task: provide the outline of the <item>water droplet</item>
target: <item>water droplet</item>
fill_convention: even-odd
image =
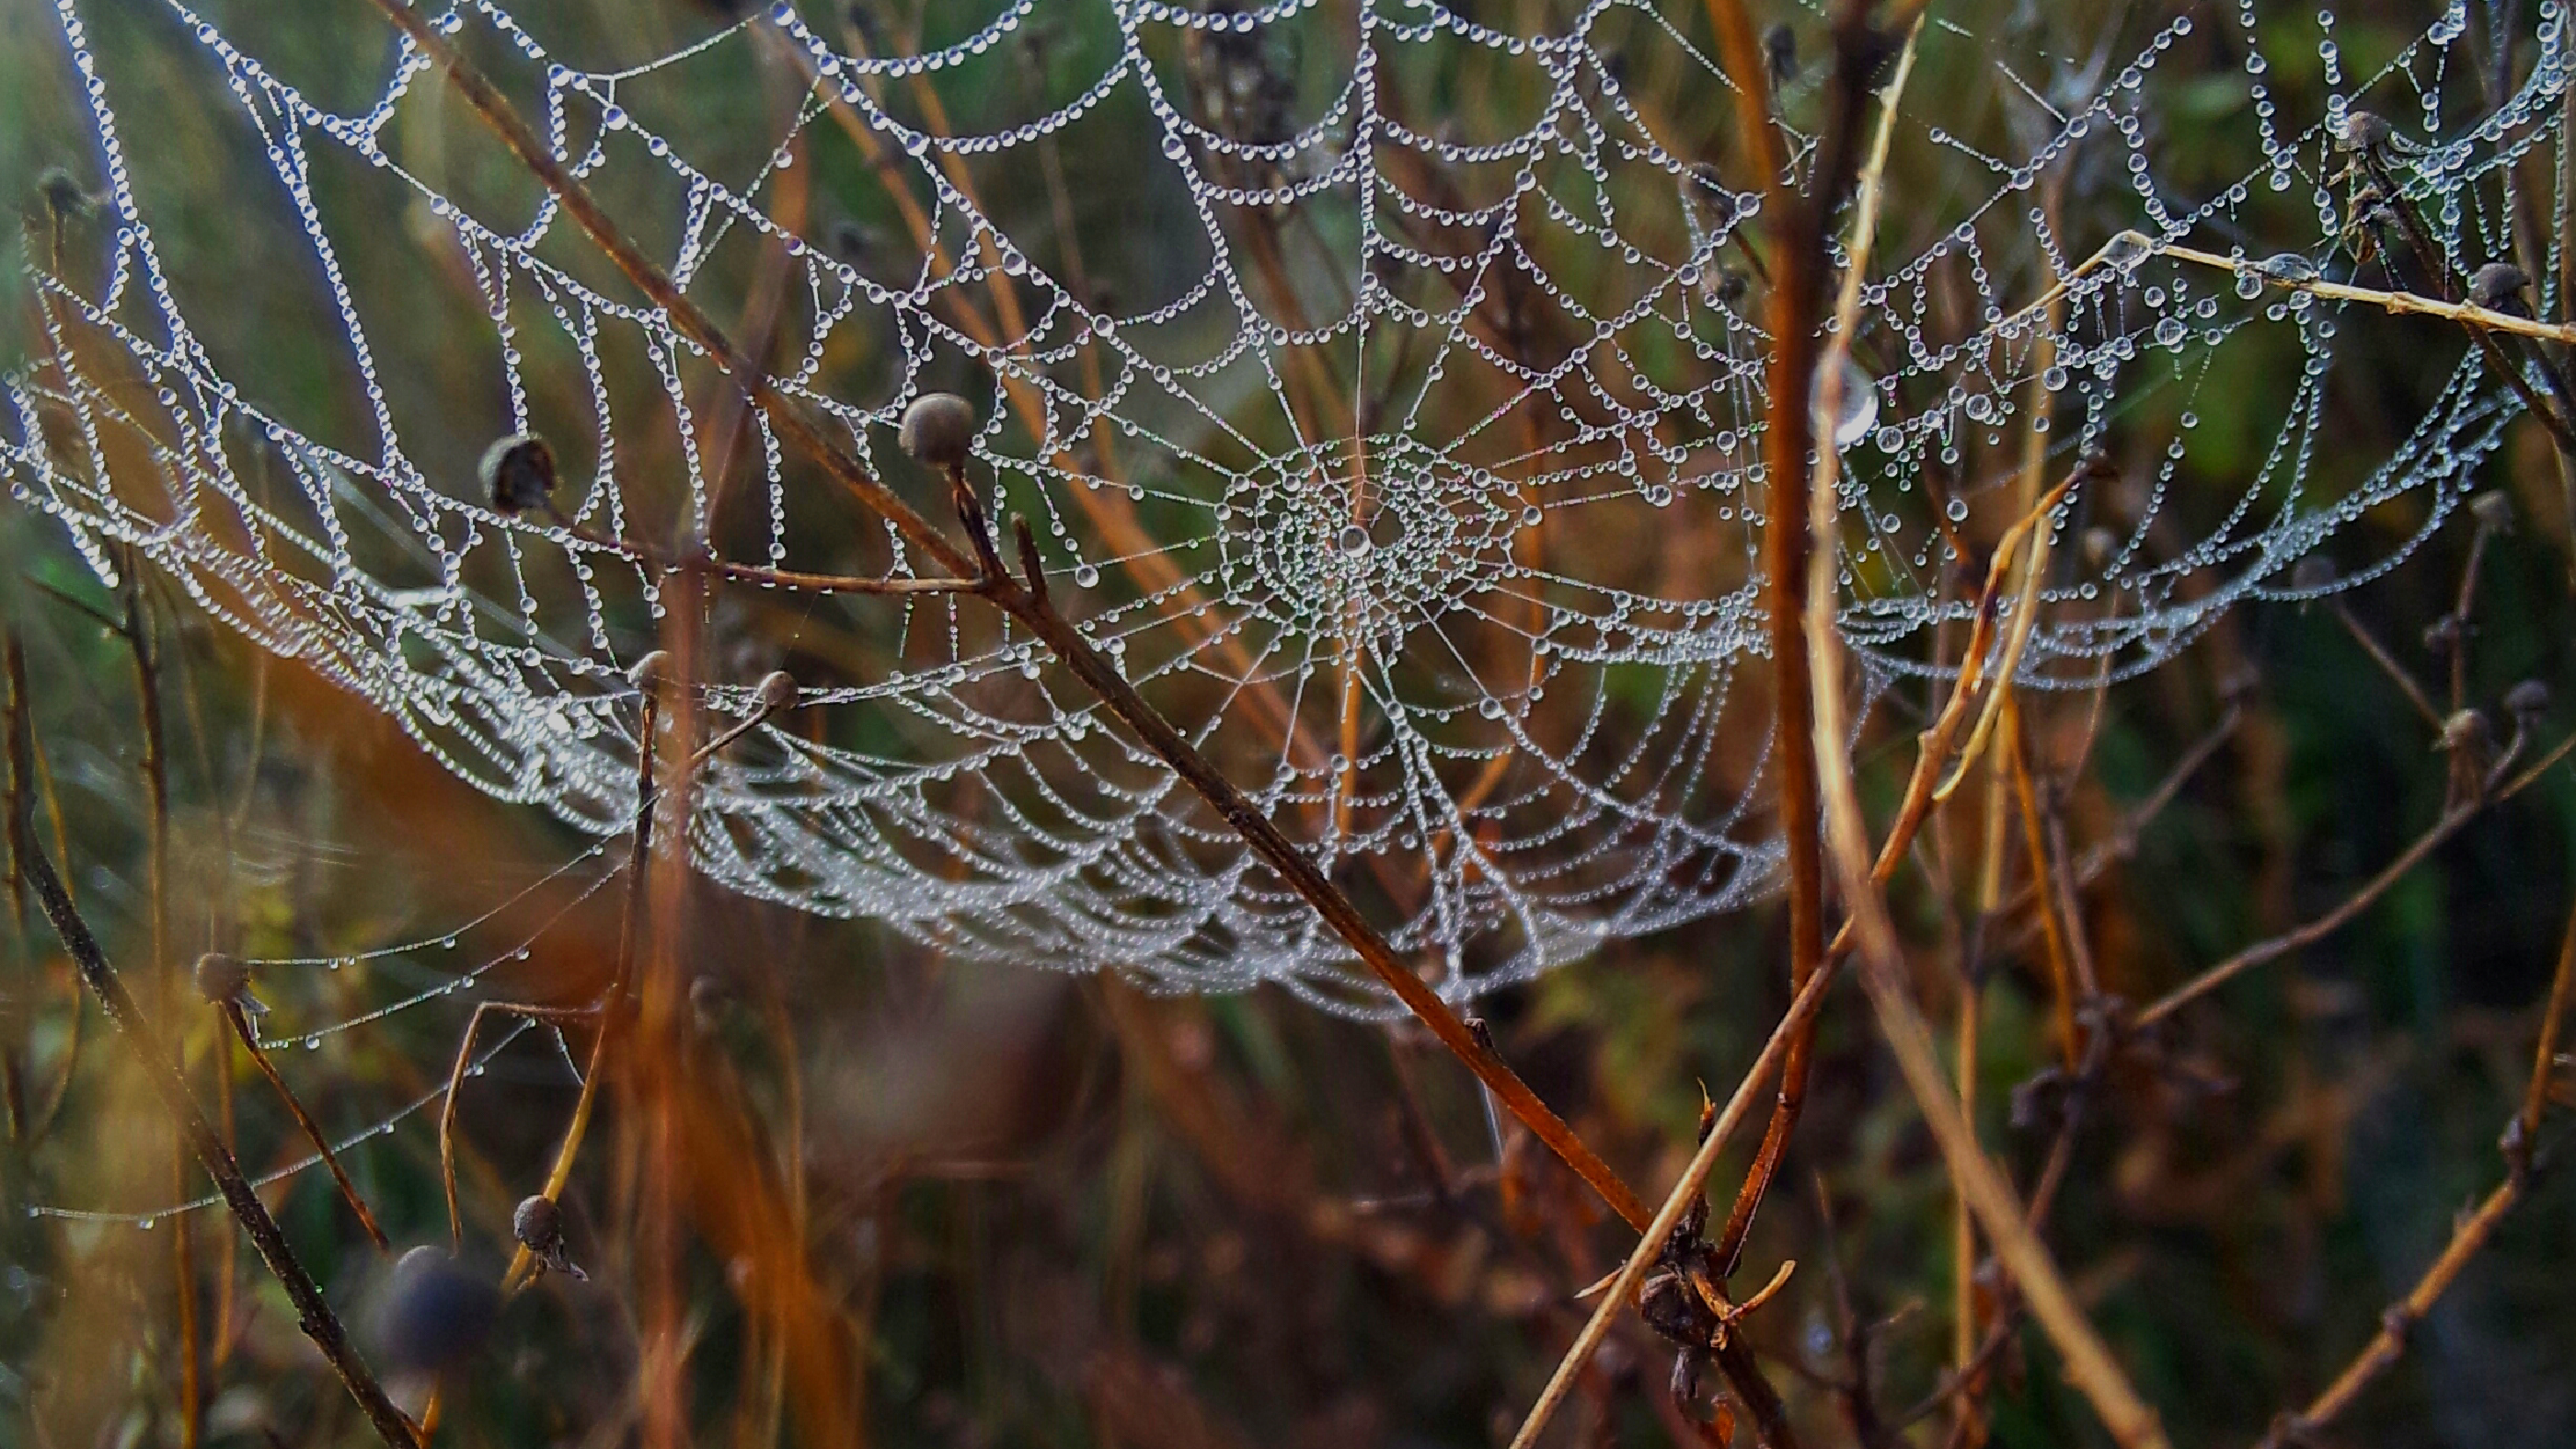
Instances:
[[[1829,429],[1826,425],[1824,374],[1820,371],[1811,390],[1811,405],[1819,431],[1829,431],[1837,450],[1847,449],[1869,434],[1877,419],[1878,401],[1873,378],[1846,356],[1840,359],[1839,392]]]
[[[1357,524],[1344,526],[1337,538],[1337,547],[1345,556],[1358,557],[1370,551],[1373,543],[1366,530]]]
[[[1100,580],[1100,572],[1095,566],[1085,563],[1076,567],[1073,576],[1075,584],[1079,587],[1087,589],[1096,587]]]

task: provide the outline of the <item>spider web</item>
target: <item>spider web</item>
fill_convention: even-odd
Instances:
[[[1758,194],[1720,181],[1729,85],[1674,5],[1440,6],[1397,0],[1236,8],[1024,1],[933,7],[936,38],[900,48],[815,6],[780,5],[622,63],[633,47],[479,2],[437,16],[686,294],[720,317],[759,314],[771,373],[873,470],[928,505],[940,492],[894,445],[894,421],[922,391],[962,391],[977,409],[973,473],[998,515],[1031,521],[1055,596],[1087,635],[1456,999],[1757,897],[1773,885],[1759,511],[1765,412]],[[752,712],[751,680],[783,659],[805,680],[797,710],[706,766],[686,837],[696,868],[731,888],[827,915],[872,917],[951,953],[1219,991],[1270,981],[1339,1011],[1385,1009],[1338,939],[1029,637],[972,598],[833,596],[730,579],[702,598],[614,543],[643,538],[760,568],[906,577],[926,570],[893,530],[850,515],[662,311],[617,281],[562,212],[473,131],[422,56],[360,6],[326,24],[171,5],[116,28],[174,22],[189,68],[125,75],[76,0],[56,7],[92,112],[105,194],[94,286],[40,257],[48,360],[12,381],[15,427],[0,456],[16,501],[58,522],[103,579],[127,545],[235,630],[366,698],[467,781],[606,839],[631,817],[638,703],[624,673],[677,616],[705,638],[699,695],[719,718]],[[2387,284],[2356,232],[2337,128],[2362,104],[2398,122],[2402,182],[2461,272],[2509,252],[2517,164],[2562,151],[2567,15],[2544,4],[2529,74],[2490,96],[2461,4],[2365,66],[2347,59],[2331,13],[2262,15],[2250,0],[2229,19],[1932,22],[1897,123],[1887,226],[1840,418],[1842,623],[1868,704],[1932,675],[1975,611],[1970,554],[2092,449],[2121,464],[2065,494],[2016,673],[2031,686],[2087,684],[2151,670],[2242,599],[2305,597],[2391,568],[2449,515],[2519,409],[2478,353],[2445,331],[2272,286],[2315,274]],[[176,166],[133,114],[191,117],[259,179],[224,205],[273,214],[297,250],[231,264],[287,277],[301,310],[261,324],[311,331],[344,395],[314,404],[220,308],[223,272],[163,256]],[[2432,370],[2378,437],[2336,438],[2325,424],[2329,379],[2399,335]],[[492,437],[537,432],[564,461],[559,517],[494,512],[472,462]],[[2216,82],[2235,109],[2176,152],[2160,119]],[[1808,174],[1813,74],[1782,87],[1793,173]],[[2287,573],[2344,533],[2367,555],[2328,584]],[[2273,98],[2276,63],[2324,103],[2293,115]],[[2178,242],[2236,259],[2215,270],[2170,255]],[[294,25],[339,38],[327,64]]]

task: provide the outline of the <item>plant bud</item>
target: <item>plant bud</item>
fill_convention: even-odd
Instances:
[[[629,680],[637,690],[650,692],[659,690],[670,682],[672,662],[667,651],[653,650],[637,660],[628,671]]]
[[[2551,691],[2546,683],[2537,679],[2526,679],[2513,686],[2505,697],[2504,703],[2508,712],[2518,720],[2528,722],[2546,714],[2551,702]]]
[[[945,392],[923,394],[907,407],[899,424],[898,441],[903,451],[923,465],[945,470],[962,467],[968,457],[975,428],[973,407],[962,397]]]
[[[490,504],[498,512],[514,516],[525,510],[547,506],[558,479],[555,460],[549,445],[535,434],[521,433],[499,438],[486,449],[477,471]]]
[[[793,676],[784,670],[771,672],[759,681],[755,691],[757,703],[763,712],[772,713],[792,708],[798,699],[798,686]]]
[[[2373,152],[2385,146],[2393,139],[2394,128],[2386,119],[2366,110],[2350,109],[2336,130],[2336,142],[2339,148],[2348,152]]]
[[[2478,526],[2490,532],[2499,534],[2511,531],[2514,515],[2510,498],[2500,490],[2487,490],[2474,495],[2469,502],[2470,511]]]
[[[533,1253],[545,1270],[561,1273],[578,1281],[587,1281],[587,1274],[571,1261],[565,1248],[562,1212],[558,1203],[541,1194],[527,1197],[518,1204],[513,1216],[513,1235],[517,1242]]]
[[[203,1001],[217,1005],[244,1000],[249,980],[249,967],[238,958],[220,952],[207,952],[199,957],[193,969],[194,987]]]
[[[2469,300],[2479,307],[2516,316],[2526,317],[2530,315],[2524,294],[2531,280],[2527,273],[2513,263],[2499,261],[2486,264],[2476,271],[2469,282]]]

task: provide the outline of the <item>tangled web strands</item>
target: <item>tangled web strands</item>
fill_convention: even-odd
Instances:
[[[999,517],[1030,520],[1056,599],[1131,678],[1458,997],[1758,895],[1777,857],[1762,818],[1769,724],[1759,552],[1765,352],[1756,196],[1702,161],[1739,152],[1696,7],[1596,1],[1575,13],[1377,0],[1237,9],[1026,1],[930,7],[933,34],[891,38],[816,5],[715,22],[675,4],[637,36],[462,4],[438,19],[665,270],[883,477],[944,518],[944,489],[894,447],[894,420],[924,390],[967,392],[981,421],[970,472]],[[973,598],[853,596],[718,578],[698,597],[609,542],[830,575],[940,573],[790,455],[667,314],[636,294],[366,6],[323,15],[100,14],[60,0],[60,26],[94,109],[103,207],[57,260],[36,245],[49,353],[14,383],[11,493],[62,524],[103,577],[128,545],[247,636],[364,694],[476,786],[607,834],[629,815],[637,701],[623,674],[675,608],[704,620],[703,699],[721,716],[751,710],[747,681],[783,662],[808,683],[799,708],[706,769],[688,845],[710,877],[818,912],[876,917],[955,952],[1217,990],[1268,980],[1344,1010],[1383,1007],[1312,913],[1008,619]],[[2444,519],[2512,418],[2513,397],[2453,328],[2313,300],[2273,283],[2320,275],[2388,287],[2333,137],[2348,107],[2390,117],[2400,182],[2461,272],[2509,251],[2519,178],[2555,169],[2569,21],[2554,4],[2492,75],[2461,5],[2418,35],[2338,36],[2331,12],[2257,13],[1936,19],[1924,32],[1841,416],[1843,624],[1873,699],[1945,671],[1987,547],[2090,448],[2118,463],[2065,496],[2017,676],[2042,687],[2148,670],[2241,600],[2336,587],[2287,570],[2336,539],[2347,583],[2393,564]],[[526,430],[562,460],[556,515],[494,512],[474,462],[491,438]],[[2416,370],[2370,387],[2408,402],[2374,437],[2326,434],[2328,378],[2397,352]],[[1793,170],[1808,175],[1821,67],[1778,54]],[[119,69],[151,43],[189,51],[183,68]],[[2240,257],[2234,274],[2174,258],[2172,242]]]

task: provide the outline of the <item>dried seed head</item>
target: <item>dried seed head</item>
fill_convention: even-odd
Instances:
[[[550,445],[534,434],[522,433],[499,438],[485,450],[477,472],[492,507],[503,514],[514,515],[528,509],[547,506],[559,478]]]
[[[2386,146],[2394,137],[2394,128],[2387,120],[2367,110],[2353,109],[2348,111],[2336,131],[2336,142],[2340,149],[2350,152],[2372,152]]]
[[[2333,560],[2321,554],[2309,554],[2300,558],[2291,573],[2292,587],[2311,591],[2324,588],[2334,582],[2337,573]]]
[[[221,952],[207,952],[199,957],[193,969],[193,983],[201,999],[210,1004],[238,1003],[245,1000],[250,974],[248,965],[236,957]]]
[[[2490,737],[2488,722],[2482,713],[2474,709],[2463,709],[2451,715],[2443,725],[2439,747],[2442,751],[2451,752],[2483,745]]]
[[[962,467],[968,457],[976,424],[972,405],[954,393],[925,393],[906,408],[898,429],[898,443],[907,454],[924,465],[945,470]]]
[[[559,1205],[549,1197],[540,1194],[527,1197],[518,1204],[513,1215],[513,1233],[517,1242],[535,1252],[542,1253],[561,1244],[563,1233],[562,1213]]]
[[[2445,614],[2426,627],[2423,634],[2423,643],[2428,652],[2438,655],[2447,655],[2458,643],[2461,630],[2460,622],[2455,615]]]
[[[2510,497],[2500,490],[2487,490],[2474,495],[2469,501],[2469,508],[2478,526],[2490,532],[2499,534],[2509,532],[2513,524],[2514,514]]]
[[[2469,281],[2469,298],[2476,306],[2517,316],[2529,316],[2529,309],[2524,295],[2532,280],[2521,268],[2509,262],[2497,261],[2481,266]]]
[[[776,712],[790,708],[798,701],[798,684],[791,674],[782,670],[771,672],[760,680],[755,691],[757,703],[764,712]]]
[[[97,201],[82,186],[70,170],[60,165],[46,168],[37,181],[37,192],[58,222],[87,218],[93,211]]]
[[[671,682],[672,660],[667,651],[653,650],[637,660],[628,671],[629,680],[639,691],[654,692]]]
[[[2507,711],[2519,721],[2527,723],[2545,714],[2551,704],[2551,691],[2546,683],[2537,679],[2526,679],[2513,686],[2505,696],[2504,703]]]
[[[580,1281],[587,1281],[587,1274],[571,1261],[565,1248],[563,1218],[559,1204],[552,1199],[540,1194],[527,1197],[518,1204],[513,1216],[513,1234],[516,1241],[529,1250],[546,1271],[558,1272]]]
[[[488,1338],[502,1303],[496,1283],[468,1270],[443,1248],[425,1245],[408,1251],[398,1260],[372,1316],[373,1333],[385,1362],[398,1371],[435,1374],[457,1367],[473,1356]]]
[[[1797,41],[1794,29],[1784,21],[1773,25],[1763,35],[1763,45],[1771,78],[1774,86],[1784,86],[1794,82],[1798,73]]]

